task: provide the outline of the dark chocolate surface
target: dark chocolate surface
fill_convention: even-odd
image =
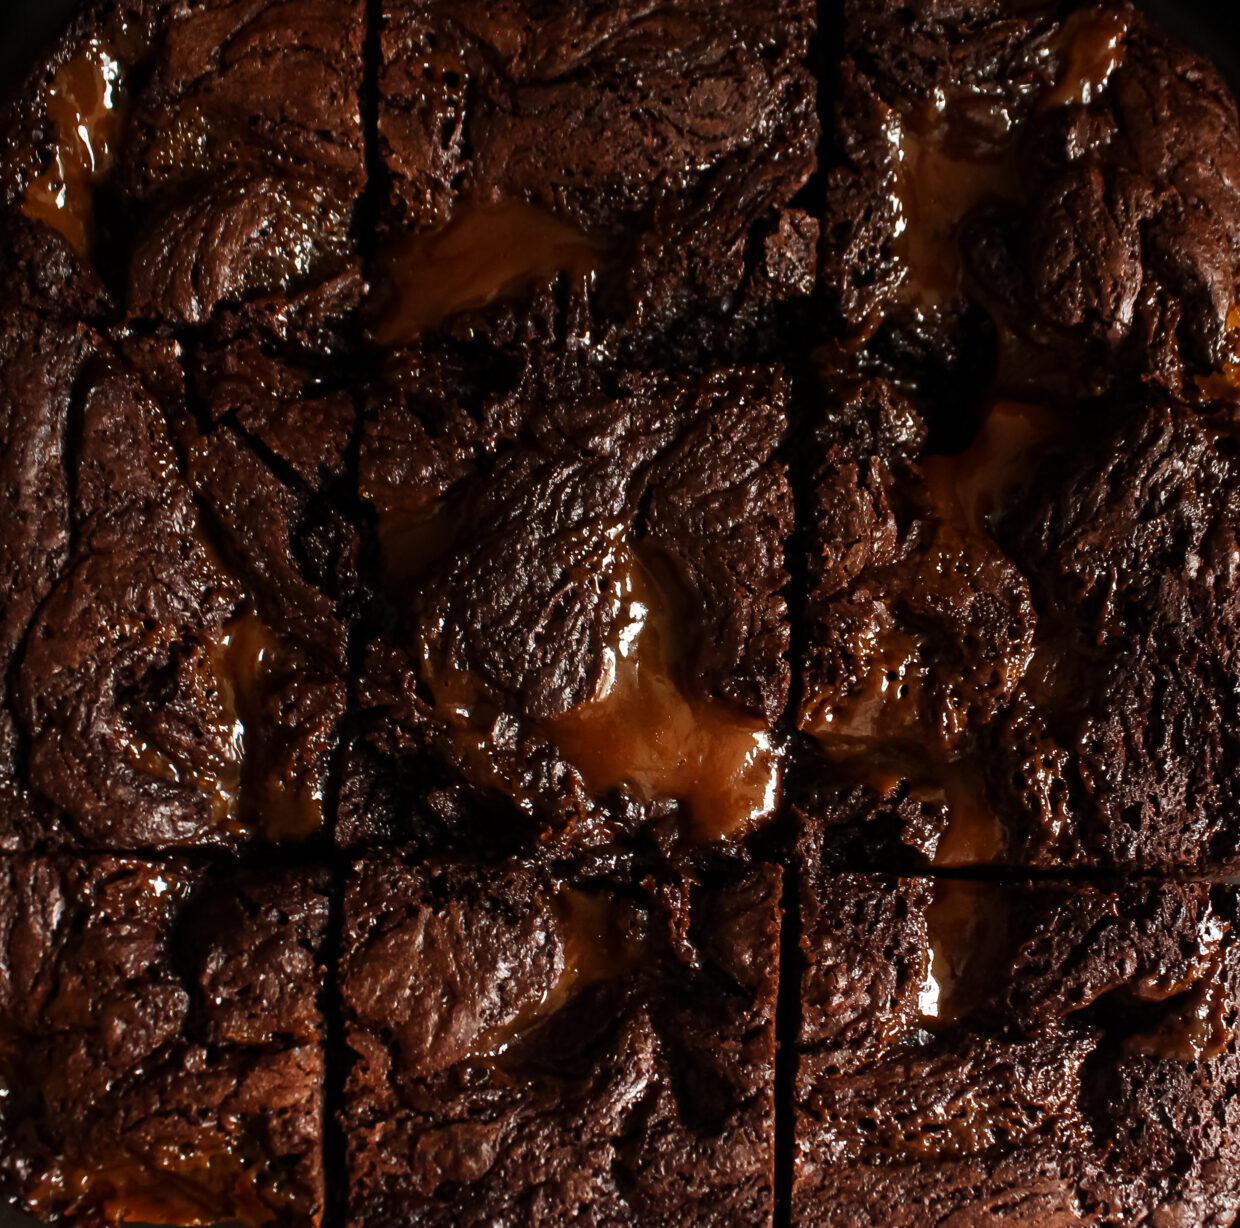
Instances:
[[[1194,883],[1141,883],[1112,888],[1054,882],[1004,884],[824,873],[816,835],[801,842],[802,997],[797,1060],[793,1222],[832,1225],[1229,1223],[1240,1205],[1236,1171],[1237,990],[1240,986],[1239,952],[1229,937],[1236,919],[1237,888]]]
[[[192,1218],[300,1225],[318,1222],[324,1199],[321,1154],[324,1068],[320,954],[327,921],[326,876],[322,873],[220,877],[171,862],[158,866],[114,858],[7,858],[0,949],[0,1026],[3,1036],[2,1170],[5,1187],[40,1215],[106,1225],[126,1219],[192,1222]]]
[[[525,867],[450,865],[417,870],[372,862],[359,865],[346,891],[341,987],[347,1040],[354,1056],[341,1116],[348,1141],[348,1221],[351,1225],[536,1223],[665,1224],[770,1223],[773,1207],[775,1003],[778,963],[780,871],[759,865],[723,888],[683,881],[649,882],[635,893],[564,886]]]
[[[784,468],[774,457],[787,428],[787,387],[779,369],[731,370],[695,381],[629,376],[616,388],[577,366],[543,371],[507,389],[464,398],[439,384],[452,370],[428,365],[378,395],[363,433],[359,463],[362,492],[375,511],[380,547],[382,621],[366,652],[358,694],[371,732],[347,772],[339,839],[476,842],[467,813],[471,806],[503,810],[515,838],[525,828],[565,849],[651,833],[660,842],[742,834],[769,818],[782,767],[775,730],[788,690],[784,549],[793,513]],[[420,759],[444,782],[417,811],[385,820],[370,800],[376,788],[396,788],[402,761]]]
[[[594,3],[313,0],[103,0],[86,6],[0,115],[0,968],[0,1196],[50,1222],[104,1228],[124,1217],[181,1222],[416,1224],[1230,1225],[1240,1210],[1234,873],[1240,870],[1237,608],[1240,364],[1240,117],[1219,72],[1130,5],[979,0]]]
[[[1233,774],[1231,613],[1234,513],[1236,261],[1240,208],[1229,163],[1238,125],[1235,104],[1217,73],[1124,5],[1083,9],[929,4],[913,7],[846,5],[835,130],[848,158],[829,174],[820,281],[834,333],[818,354],[809,460],[807,587],[797,723],[815,745],[794,787],[796,809],[824,826],[839,863],[868,868],[993,865],[1214,873],[1236,866],[1228,796]]]
[[[465,4],[393,0],[382,5],[377,133],[385,180],[383,270],[395,283],[376,323],[376,336],[405,342],[464,308],[481,308],[520,287],[546,284],[561,273],[589,320],[590,343],[645,359],[719,362],[722,355],[773,348],[776,332],[805,312],[813,286],[817,220],[793,203],[815,168],[818,133],[815,80],[809,69],[815,6],[802,0],[750,3],[677,0],[656,4],[577,4],[551,9],[526,0],[498,9],[482,0]],[[436,274],[433,294],[410,278],[410,259],[430,260]],[[507,259],[479,261],[506,230],[516,236]],[[553,336],[579,338],[583,325],[575,313],[556,323]],[[486,328],[505,328],[503,309]]]

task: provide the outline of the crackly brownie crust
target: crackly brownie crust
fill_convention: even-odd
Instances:
[[[415,868],[372,862],[358,865],[346,892],[342,981],[346,1034],[354,1058],[341,1115],[347,1138],[350,1225],[535,1223],[646,1224],[770,1223],[772,1214],[774,1009],[778,956],[780,874],[774,867],[757,867],[726,887],[675,880],[628,892],[588,885],[572,888],[522,864]]]
[[[323,1029],[317,1001],[324,980],[320,957],[327,919],[326,876],[318,872],[221,877],[177,863],[154,864],[105,858],[9,858],[3,864],[3,903],[0,907],[0,1151],[0,1189],[42,1216],[101,1226],[134,1219],[184,1223],[232,1219],[247,1225],[317,1223],[324,1203],[322,1168]]]
[[[1112,887],[1047,882],[1021,885],[825,873],[813,834],[801,845],[802,996],[797,1060],[794,1222],[802,1224],[899,1225],[959,1224],[1229,1223],[1239,1205],[1235,1090],[1240,1071],[1237,1031],[1240,952],[1235,940],[1237,889],[1200,883],[1135,883]]]
[[[210,334],[196,342],[183,359],[189,399],[198,412],[179,421],[188,479],[208,510],[219,547],[255,601],[283,632],[339,671],[344,671],[349,621],[360,603],[359,537],[353,476],[347,471],[347,455],[358,427],[354,396],[347,382],[348,356],[289,343],[287,331],[251,327],[231,315],[223,315]]]
[[[1210,64],[1170,41],[1128,5],[1076,6],[930,3],[908,7],[882,1],[847,4],[836,129],[849,163],[830,173],[821,276],[849,331],[865,335],[864,351],[882,370],[921,381],[946,413],[959,380],[980,391],[993,378],[999,391],[1038,396],[1072,395],[1144,374],[1177,389],[1194,375],[1207,374],[1224,358],[1240,248],[1236,107],[1225,84]]]
[[[30,810],[21,771],[20,733],[12,703],[11,682],[13,663],[31,621],[68,558],[70,533],[66,479],[61,460],[73,383],[91,348],[85,329],[35,310],[44,300],[43,286],[24,286],[16,279],[8,284],[22,287],[1,318],[0,342],[0,489],[6,509],[4,534],[0,534],[0,582],[6,592],[0,628],[0,820],[0,845],[10,846]],[[37,259],[40,233],[15,232],[18,243],[27,238],[37,254],[30,267],[46,267]],[[58,290],[73,281],[71,276],[64,282],[51,284]]]
[[[809,57],[815,17],[812,5],[796,0],[763,4],[674,2],[652,6],[573,4],[551,13],[526,1],[499,9],[485,3],[395,0],[382,6],[377,138],[389,187],[384,217],[396,290],[375,325],[381,339],[404,342],[503,288],[478,284],[446,260],[436,268],[475,292],[447,293],[434,309],[420,289],[400,290],[402,260],[441,249],[396,238],[444,229],[447,238],[468,228],[476,244],[486,244],[488,227],[508,226],[527,249],[511,270],[515,289],[544,286],[557,272],[571,273],[577,295],[587,283],[587,323],[570,315],[554,321],[552,336],[588,336],[591,343],[663,362],[767,350],[810,299],[818,221],[793,202],[815,168],[818,123]],[[501,302],[481,326],[501,337],[509,327],[513,309]],[[512,253],[496,244],[501,269]]]
[[[1234,811],[1235,728],[1227,697],[1235,692],[1237,626],[1235,580],[1240,508],[1237,498],[1234,406],[1224,402],[1190,408],[1156,399],[1067,458],[1048,457],[1036,484],[1042,495],[1035,512],[1028,493],[1008,511],[996,532],[1032,583],[1036,605],[1064,613],[1040,620],[1032,665],[1010,714],[993,728],[992,793],[1003,809],[1018,814],[1051,858],[1201,870],[1235,865],[1240,854],[1228,815]],[[1055,763],[1067,796],[1049,797],[1044,783],[1046,763]]]
[[[109,0],[87,7],[0,123],[0,873],[0,1193],[48,1221],[91,1226],[129,1218],[313,1225],[330,1205],[358,1228],[414,1223],[761,1224],[785,1214],[803,1224],[1123,1224],[1223,1228],[1240,1212],[1236,920],[1236,616],[1240,120],[1218,74],[1124,5],[942,0],[597,3],[593,0]],[[782,929],[783,878],[800,916]],[[776,996],[787,1046],[776,1074]]]

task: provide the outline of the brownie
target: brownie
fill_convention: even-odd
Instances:
[[[1004,863],[1022,865],[1100,859],[1088,813],[1061,825],[1062,846],[1042,840],[987,791],[987,752],[1021,694],[1041,622],[1029,578],[995,540],[992,522],[1028,479],[1052,420],[1049,412],[1016,403],[997,403],[971,450],[957,456],[927,455],[928,429],[907,396],[889,380],[823,368],[821,418],[813,436],[806,595],[796,720],[813,748],[800,754],[791,785],[796,807],[821,825],[844,860],[861,868]]]
[[[39,133],[32,158],[27,137],[8,159],[7,189],[10,201],[59,232],[82,259],[98,266],[119,289],[130,317],[182,325],[202,324],[218,306],[295,295],[358,267],[352,220],[365,180],[360,108],[363,0],[125,0],[94,5],[28,85],[15,113],[17,131]]]
[[[826,872],[813,838],[802,843],[801,944],[803,963],[795,1088],[793,1222],[801,1225],[1230,1224],[1240,1208],[1240,1052],[1237,1041],[1240,952],[1233,935],[1239,900],[1235,885],[1131,881],[1112,887],[1055,881],[990,883]]]
[[[64,847],[104,850],[210,845],[234,849],[251,840],[303,839],[321,830],[329,761],[345,696],[343,675],[274,624],[221,558],[190,488],[180,475],[179,458],[148,383],[168,389],[179,377],[172,343],[141,346],[148,379],[140,379],[111,347],[78,331],[63,338],[57,365],[45,365],[41,393],[13,398],[11,430],[30,446],[13,502],[4,509],[6,551],[17,549],[6,633],[10,685],[5,783],[4,842],[21,848],[45,841]],[[28,370],[16,362],[5,371],[20,379]]]
[[[103,263],[111,274],[125,267],[125,255],[112,250],[128,241],[115,233],[115,171],[123,144],[133,82],[142,76],[165,27],[174,0],[95,0],[80,6],[76,20],[23,82],[14,82],[6,89],[0,125],[6,138],[0,160],[3,204],[45,227],[56,262],[85,267]]]
[[[148,219],[133,243],[126,300],[131,314],[188,323],[200,322],[215,305],[293,289],[338,275],[357,259],[351,238],[353,212],[365,180],[360,108],[363,0],[207,0],[175,7],[148,79],[133,101],[119,173],[126,209],[139,211]]]
[[[0,1197],[52,1224],[446,1225],[1131,1225],[1222,1228],[1240,1221],[1240,962],[1230,930],[1240,917],[1240,114],[1217,72],[1121,0],[840,0],[84,0],[76,19],[0,109]],[[799,905],[783,928],[784,881]]]
[[[588,343],[666,363],[751,352],[774,345],[780,324],[803,314],[813,287],[818,221],[796,203],[816,164],[816,85],[807,65],[815,8],[804,0],[674,0],[658,6],[578,0],[551,8],[532,0],[497,7],[482,0],[385,0],[380,31],[378,145],[388,180],[375,334],[385,345],[407,342],[491,303],[534,289],[536,299],[561,274],[567,295],[587,299]],[[503,334],[509,314],[503,306],[457,327]],[[571,316],[557,321],[554,336],[581,335]]]
[[[1234,437],[1235,399],[1199,397],[1191,404],[1157,389],[1060,408],[995,401],[970,448],[952,456],[932,453],[927,428],[906,395],[885,379],[826,371],[814,453],[816,463],[798,724],[814,741],[792,776],[797,808],[825,827],[842,864],[887,869],[988,864],[1221,873],[1240,865],[1234,801],[1235,725],[1227,697],[1237,692],[1234,560],[1240,528]]]
[[[323,1027],[317,1000],[324,981],[319,957],[327,919],[326,879],[319,871],[224,876],[176,862],[157,864],[114,858],[39,857],[4,860],[0,917],[0,1191],[37,1215],[81,1224],[118,1225],[127,1220],[188,1224],[230,1220],[249,1226],[318,1224],[324,1201],[321,1153],[324,1072]]]
[[[1228,351],[1240,253],[1240,130],[1234,100],[1213,66],[1169,40],[1127,4],[1072,5],[943,0],[850,0],[845,4],[835,130],[846,161],[829,172],[820,274],[840,325],[879,372],[918,383],[945,419],[957,414],[962,386],[1009,395],[1070,398],[1144,375],[1178,389],[1214,369]]]
[[[348,1154],[348,1223],[353,1226],[522,1223],[641,1224],[770,1224],[772,1213],[774,1102],[774,1010],[778,963],[780,871],[759,865],[724,885],[676,878],[631,890],[563,883],[523,863],[444,864],[419,868],[374,861],[357,865],[346,892],[341,987],[347,1041],[354,1054],[341,1116]]]
[[[41,228],[15,224],[10,258],[0,270],[10,291],[0,309],[0,499],[4,510],[0,514],[0,587],[5,595],[0,607],[0,848],[8,848],[29,814],[29,803],[21,769],[21,735],[13,706],[12,669],[30,624],[68,558],[71,543],[67,483],[62,461],[74,384],[92,349],[86,330],[47,309],[58,298],[71,302],[82,284],[76,266],[65,264],[58,268],[41,258],[60,249],[43,241]],[[92,297],[87,290],[78,296],[85,307]]]
[[[996,534],[1029,580],[1040,617],[1032,659],[1009,711],[991,727],[987,782],[996,807],[1022,831],[1028,859],[1219,872],[1240,865],[1233,764],[1239,751],[1229,698],[1237,692],[1236,564],[1240,534],[1234,401],[1200,402],[1194,409],[1156,396],[1123,423],[1100,431],[1066,455],[1052,453],[997,526]]]
[[[774,458],[786,426],[786,380],[777,369],[724,370],[695,380],[631,375],[615,386],[581,365],[539,369],[510,386],[465,386],[451,363],[420,368],[376,399],[365,424],[359,465],[362,491],[374,509],[381,552],[380,600],[387,614],[368,650],[358,693],[369,726],[346,770],[340,839],[397,839],[425,847],[491,848],[501,829],[514,847],[569,850],[628,840],[675,844],[744,835],[770,818],[777,804],[783,752],[776,728],[789,687],[783,550],[793,511],[783,466]]]
[[[250,594],[284,635],[304,646],[338,673],[344,670],[349,626],[360,602],[359,533],[355,476],[347,461],[359,425],[351,386],[352,362],[347,350],[320,351],[289,343],[288,333],[251,328],[224,312],[218,328],[196,342],[183,359],[193,414],[179,420],[189,481],[210,513],[218,545]]]

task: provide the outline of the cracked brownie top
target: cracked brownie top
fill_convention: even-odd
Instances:
[[[0,127],[0,1189],[41,1218],[93,1228],[134,1217],[314,1226],[328,1206],[353,1228],[422,1224],[766,1224],[1073,1224],[1224,1225],[1239,1209],[1236,1028],[1240,775],[1240,117],[1218,73],[1127,4],[1007,0],[563,0],[97,0],[18,89]]]

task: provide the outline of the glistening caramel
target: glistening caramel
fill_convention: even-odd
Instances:
[[[514,295],[536,284],[549,282],[562,273],[575,277],[588,277],[596,270],[601,254],[599,245],[577,229],[538,206],[515,200],[492,205],[464,205],[441,227],[408,235],[394,242],[383,257],[380,279],[382,308],[374,326],[375,338],[385,345],[409,343],[461,311],[483,307],[498,299]]]
[[[50,162],[27,186],[23,209],[26,215],[59,231],[84,257],[92,254],[96,228],[94,190],[107,179],[115,161],[124,119],[122,80],[123,68],[111,52],[94,38],[79,55],[59,68],[45,96],[46,113],[54,134]]]
[[[767,725],[718,698],[695,694],[687,677],[685,617],[677,617],[673,599],[629,545],[617,539],[603,553],[604,574],[599,577],[611,615],[612,635],[595,695],[564,714],[532,720],[533,731],[550,742],[579,773],[587,789],[595,798],[625,788],[644,802],[669,801],[683,806],[695,837],[704,841],[745,835],[774,814],[780,791],[782,756]],[[424,643],[424,660],[437,711],[449,723],[457,749],[468,757],[472,768],[495,787],[513,792],[493,757],[500,709],[478,680],[455,669],[443,659],[433,634]]]

